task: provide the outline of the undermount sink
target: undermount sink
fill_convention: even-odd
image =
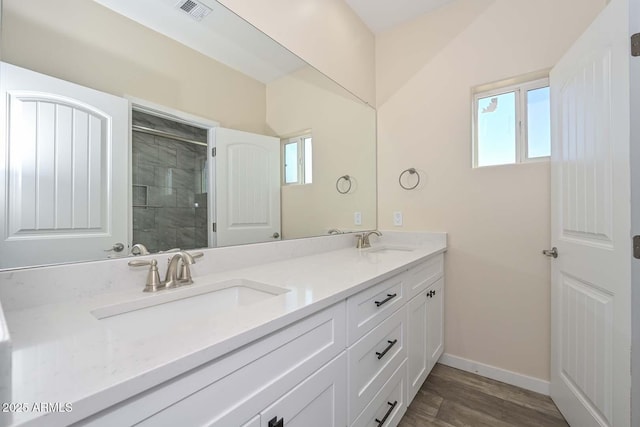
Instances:
[[[380,254],[389,253],[394,253],[411,252],[415,250],[415,248],[406,246],[385,245],[381,246],[375,246],[367,250],[368,253],[382,253]]]
[[[160,291],[155,294],[146,294],[137,299],[98,308],[91,311],[92,315],[103,322],[121,323],[130,324],[130,322],[148,322],[171,323],[204,316],[211,315],[249,305],[289,292],[287,289],[245,279],[233,279],[231,280],[204,285],[191,285],[171,290]]]

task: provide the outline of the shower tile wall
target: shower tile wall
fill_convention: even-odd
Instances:
[[[134,130],[132,143],[133,213],[133,243],[142,243],[152,252],[174,248],[189,249],[206,247],[208,243],[206,178],[207,174],[207,147],[142,133]],[[135,111],[132,116],[132,124],[167,132],[186,138],[207,143],[207,134],[205,130]]]

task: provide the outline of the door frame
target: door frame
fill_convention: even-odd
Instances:
[[[208,205],[208,223],[207,227],[208,243],[208,248],[216,247],[216,233],[212,230],[211,226],[215,221],[216,216],[215,179],[215,158],[209,155],[215,147],[215,134],[213,130],[221,125],[219,122],[188,113],[136,97],[126,95],[123,97],[129,101],[129,120],[128,124],[129,134],[129,145],[128,150],[131,159],[132,157],[132,112],[135,110],[157,116],[188,125],[202,128],[207,130],[207,155],[210,160],[208,170],[208,183],[207,199]],[[133,227],[132,185],[128,185],[129,244],[132,245]],[[128,169],[128,182],[132,183],[132,162],[129,162]]]
[[[631,341],[632,345],[631,364],[632,377],[631,382],[631,425],[640,425],[640,260],[632,259],[631,284]],[[640,235],[640,121],[630,119],[630,161],[631,183],[631,236]],[[640,116],[640,57],[632,57],[630,61],[630,110],[631,118]],[[629,25],[630,35],[640,32],[640,0],[629,0]]]

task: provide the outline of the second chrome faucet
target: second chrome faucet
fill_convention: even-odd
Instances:
[[[191,254],[185,251],[181,251],[172,256],[169,260],[164,282],[161,281],[156,259],[146,260],[135,260],[129,261],[128,265],[136,267],[141,266],[150,266],[145,285],[144,292],[155,292],[164,289],[170,289],[180,286],[192,284],[193,280],[191,275],[190,266],[195,263],[195,259],[203,256],[202,252],[195,253]]]
[[[362,249],[371,247],[370,241],[369,239],[370,235],[374,234],[378,236],[382,236],[382,233],[376,230],[374,230],[369,232],[365,232],[361,234],[356,234],[357,241],[356,246],[356,248],[362,248]]]

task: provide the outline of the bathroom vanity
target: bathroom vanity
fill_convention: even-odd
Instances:
[[[145,271],[128,267],[125,259],[0,273],[2,300],[13,346],[12,403],[41,402],[71,404],[72,411],[15,412],[9,425],[58,426],[74,424],[92,426],[137,425],[149,426],[192,425],[271,427],[291,425],[318,426],[395,426],[443,350],[443,266],[446,237],[444,233],[385,233],[370,249],[354,249],[352,234],[266,244],[208,250],[193,268],[194,284],[173,290],[143,293]],[[167,255],[157,255],[149,257],[163,263]]]

